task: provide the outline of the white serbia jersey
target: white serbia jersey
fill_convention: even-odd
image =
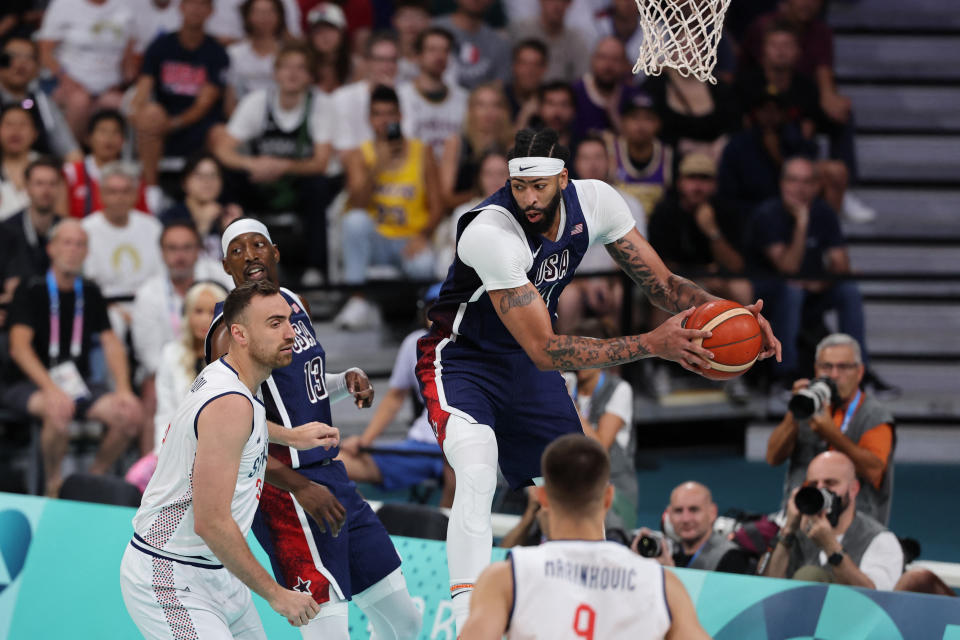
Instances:
[[[517,547],[510,551],[513,568],[514,605],[507,634],[508,640],[617,639],[643,640],[664,638],[671,624],[670,613],[666,603],[663,569],[656,561],[638,556],[629,549],[616,543],[604,541],[551,541],[536,547]]]
[[[140,506],[133,520],[135,546],[150,545],[144,550],[188,557],[197,564],[216,563],[214,554],[194,531],[193,490],[193,471],[197,447],[197,425],[200,412],[212,401],[225,395],[238,394],[248,399],[253,407],[253,417],[250,436],[244,445],[231,507],[232,516],[244,537],[249,532],[258,504],[264,480],[267,456],[268,435],[265,411],[259,392],[255,397],[240,380],[236,371],[221,358],[207,366],[196,378],[172,419],[159,451],[157,467],[146,489]]]

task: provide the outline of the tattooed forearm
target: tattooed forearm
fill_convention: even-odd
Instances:
[[[607,245],[607,250],[624,271],[644,292],[653,304],[662,309],[676,313],[693,306],[716,299],[690,280],[671,273],[662,265],[662,272],[666,274],[666,279],[656,272],[645,259],[641,248],[627,237]]]
[[[499,309],[502,314],[508,313],[511,308],[528,306],[539,294],[537,290],[531,286],[525,286],[507,290],[505,291],[505,295],[499,300]]]
[[[570,370],[611,366],[629,362],[651,356],[650,350],[642,343],[642,336],[629,336],[603,340],[569,335],[555,335],[549,339],[544,350],[549,368],[560,370]]]

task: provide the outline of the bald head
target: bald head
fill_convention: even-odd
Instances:
[[[624,46],[620,40],[609,35],[597,42],[591,57],[591,72],[594,77],[594,81],[604,90],[611,90],[615,84],[622,80],[627,71],[628,63]]]
[[[808,465],[806,479],[808,484],[828,489],[841,496],[849,494],[851,503],[859,491],[859,482],[856,477],[856,471],[854,465],[848,456],[838,451],[827,451],[816,456]]]
[[[713,501],[711,492],[706,486],[698,482],[688,481],[677,486],[671,493],[668,514],[671,524],[685,546],[697,547],[712,532],[713,524],[717,516],[717,508]]]

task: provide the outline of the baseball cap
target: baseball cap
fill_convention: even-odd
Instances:
[[[650,95],[643,91],[638,90],[623,97],[619,106],[619,114],[624,115],[642,109],[654,111],[654,102]]]
[[[704,176],[715,177],[717,170],[715,161],[705,154],[696,152],[685,155],[679,166],[679,176]]]
[[[310,27],[318,26],[318,24],[325,23],[343,30],[346,26],[346,19],[343,10],[338,6],[334,4],[325,2],[318,5],[309,11],[307,17],[307,21]]]

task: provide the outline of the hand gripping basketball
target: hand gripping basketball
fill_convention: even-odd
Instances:
[[[687,328],[683,325],[687,318],[694,313],[695,308],[690,308],[671,317],[648,334],[647,344],[651,354],[667,360],[676,362],[689,371],[703,375],[705,371],[709,369],[712,353],[700,344],[712,335],[709,330]]]
[[[691,329],[701,329],[711,332],[711,337],[702,339],[697,338],[693,341],[712,351],[711,368],[698,373],[712,379],[723,380],[736,377],[749,370],[758,359],[763,345],[763,336],[758,320],[750,310],[735,302],[727,300],[715,300],[699,306],[684,322],[684,326]]]

